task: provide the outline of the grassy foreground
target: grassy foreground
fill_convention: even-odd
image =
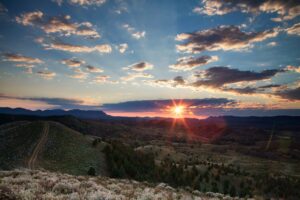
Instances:
[[[165,184],[151,185],[145,182],[144,183],[122,179],[112,179],[104,177],[74,176],[65,174],[34,170],[14,170],[12,171],[0,171],[0,199],[26,199],[63,200],[67,199],[78,200],[82,199],[97,200],[127,200],[131,199],[146,200],[174,200],[172,199],[185,200],[226,199],[239,199],[215,193],[202,193],[196,190],[192,191],[181,189],[175,189]]]

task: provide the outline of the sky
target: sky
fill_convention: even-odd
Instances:
[[[199,118],[218,115],[262,116],[283,115],[300,115],[300,0],[229,0],[225,1],[219,0],[78,0],[0,0],[0,107],[20,107],[34,110],[39,109],[99,109],[113,115],[132,116],[173,116],[172,108],[181,104],[184,108],[183,116]]]

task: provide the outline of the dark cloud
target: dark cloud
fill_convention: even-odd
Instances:
[[[272,84],[268,84],[270,85],[266,85],[257,87],[249,87],[249,86],[242,88],[229,88],[223,87],[222,89],[223,91],[227,91],[236,93],[241,94],[250,94],[263,93],[267,93],[266,90],[269,89],[282,87],[282,85]]]
[[[84,60],[80,60],[73,58],[69,59],[65,59],[61,61],[61,63],[66,65],[70,67],[78,67],[86,63],[85,62]]]
[[[175,86],[178,85],[184,85],[185,83],[185,81],[183,77],[181,76],[177,76],[173,79]]]
[[[35,73],[44,79],[48,79],[47,80],[53,79],[56,75],[56,73],[55,72],[47,71],[38,71]]]
[[[251,87],[245,87],[243,88],[223,88],[222,90],[236,93],[241,94],[253,94],[257,92],[257,88]]]
[[[139,72],[143,71],[153,69],[153,64],[146,62],[138,62],[140,63],[135,63],[129,66],[122,68],[125,70],[141,71]]]
[[[246,13],[251,13],[258,14],[263,12],[266,13],[274,13],[278,14],[278,17],[272,19],[276,21],[290,20],[300,15],[300,0],[225,0],[227,1],[221,0],[202,0],[202,6],[194,8],[194,12],[196,13],[210,15],[223,15],[232,12],[236,11],[240,11]]]
[[[1,98],[10,99],[25,100],[29,100],[39,102],[43,102],[56,108],[65,109],[99,109],[100,107],[100,105],[87,105],[85,101],[84,103],[84,100],[78,99],[58,98],[44,97],[25,97],[11,96],[3,94],[0,94],[0,100]]]
[[[182,52],[193,53],[198,53],[204,51],[208,51],[225,50],[223,51],[232,50],[240,50],[252,47],[254,43],[263,41],[269,38],[277,37],[279,30],[275,29],[268,30],[261,32],[247,32],[241,31],[239,27],[233,26],[220,26],[216,28],[189,33],[184,33],[177,35],[176,40],[184,42],[176,46],[177,50]]]
[[[213,67],[208,69],[204,71],[202,71],[197,74],[194,75],[200,79],[191,84],[195,87],[204,86],[214,87],[217,88],[217,87],[221,87],[227,84],[243,82],[248,81],[256,81],[263,80],[271,78],[277,74],[277,73],[284,72],[284,70],[277,69],[269,70],[265,70],[260,72],[248,71],[241,71],[238,69],[232,69],[227,67],[221,67],[223,66],[218,67]]]
[[[125,102],[110,104],[106,104],[102,105],[102,109],[104,110],[111,111],[118,111],[135,112],[152,111],[164,109],[168,106],[172,106],[174,102],[178,104],[179,102],[183,102],[190,107],[196,107],[211,106],[213,107],[218,106],[235,103],[235,101],[233,100],[228,99],[224,98],[207,98],[203,99],[178,99],[170,100],[172,99],[162,100],[151,100],[129,101]]]
[[[103,70],[99,68],[89,65],[85,66],[85,67],[88,72],[95,73],[99,73],[103,72]]]
[[[175,64],[169,66],[170,68],[175,70],[178,71],[180,70],[185,71],[191,70],[197,67],[202,66],[207,64],[218,60],[218,57],[216,56],[201,56],[197,57],[189,56],[190,57],[185,57],[179,58]]]
[[[287,99],[293,101],[299,101],[300,99],[300,87],[296,87],[298,88],[290,89],[289,89],[282,91],[276,93],[277,95],[284,99]]]

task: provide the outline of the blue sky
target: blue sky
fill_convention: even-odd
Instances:
[[[127,0],[68,0],[54,1],[24,0],[20,1],[8,0],[0,0],[0,51],[1,55],[0,66],[0,106],[25,107],[32,109],[65,108],[57,101],[54,106],[44,99],[75,99],[74,108],[93,108],[105,104],[139,100],[224,98],[236,101],[233,109],[299,109],[300,51],[298,50],[300,45],[300,5],[299,1],[265,0],[258,3],[248,0],[227,4],[219,0],[206,1],[196,0],[185,1]]]

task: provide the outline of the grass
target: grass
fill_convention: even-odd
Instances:
[[[63,125],[54,122],[50,122],[50,126],[48,138],[46,143],[44,149],[39,157],[40,159],[38,165],[43,168],[53,171],[58,171],[71,174],[78,175],[86,175],[90,167],[95,168],[97,174],[106,175],[105,164],[105,160],[104,155],[101,151],[104,145],[99,143],[95,148],[92,144],[92,140],[89,137],[72,130]]]
[[[21,122],[19,123],[15,123],[9,127],[5,126],[1,126],[0,129],[0,168],[5,169],[9,169],[17,167],[22,167],[26,165],[26,161],[30,156],[42,132],[43,126],[43,122],[39,122],[25,123]]]

